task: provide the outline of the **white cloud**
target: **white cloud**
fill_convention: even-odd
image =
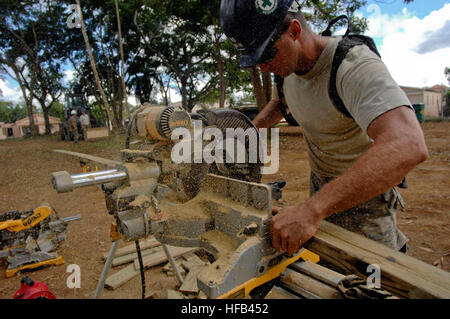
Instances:
[[[450,66],[450,45],[445,45],[449,43],[448,32],[442,32],[450,19],[450,4],[445,4],[441,9],[433,11],[427,16],[422,19],[411,15],[405,7],[401,14],[391,16],[382,13],[377,5],[372,5],[367,8],[369,25],[369,29],[366,34],[375,38],[383,38],[383,41],[379,48],[382,59],[387,66],[393,77],[400,85],[421,87],[428,86],[432,86],[436,84],[448,84],[444,75],[444,70],[446,66]],[[441,34],[442,38],[440,44],[430,43],[435,34]]]
[[[169,98],[171,101],[171,103],[176,103],[181,101],[182,99],[182,98],[178,91],[172,88],[169,88],[169,95],[168,93]],[[159,91],[156,95],[156,98],[161,101],[162,101],[163,98],[161,93]]]
[[[127,97],[127,102],[132,105],[134,106],[138,105],[138,101],[135,95],[131,94],[128,94]]]
[[[64,71],[64,76],[63,80],[66,84],[67,83],[71,82],[74,78],[76,72],[74,70],[68,69]]]
[[[13,87],[7,82],[1,79],[0,80],[0,87],[2,94],[1,99],[3,100],[10,101],[14,103],[18,103],[23,101],[23,97],[22,92],[19,87]]]

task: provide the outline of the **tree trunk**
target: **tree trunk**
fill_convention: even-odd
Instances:
[[[45,123],[45,134],[47,135],[51,135],[51,128],[49,118],[49,111],[51,107],[52,104],[51,103],[49,107],[45,107],[45,103],[43,106],[41,103],[41,106],[43,110],[44,119]]]
[[[265,95],[267,103],[272,99],[272,80],[271,73],[269,72],[262,72],[263,88]]]
[[[186,110],[188,110],[188,96],[185,83],[183,81],[179,84],[181,84],[179,88],[180,88],[180,91],[182,99],[182,107]]]
[[[33,96],[34,78],[32,78],[32,83],[30,86],[30,96],[27,96],[25,83],[22,81],[21,74],[24,71],[19,71],[15,65],[13,64],[8,65],[10,66],[15,74],[17,80],[21,89],[26,105],[27,109],[27,113],[29,120],[29,125],[30,131],[32,136],[37,136],[38,134],[38,129],[34,122],[32,100],[33,102]],[[35,75],[32,71],[30,76],[34,77]]]
[[[124,56],[122,40],[122,36],[120,19],[118,3],[118,0],[115,0],[116,12],[118,27],[119,39],[119,43],[121,58],[122,65],[121,76],[121,82],[125,104],[125,108],[127,112],[127,115],[128,119],[131,119],[129,107],[127,101],[127,96],[126,87],[124,79],[125,67]]]
[[[27,112],[30,124],[29,128],[32,136],[37,136],[38,134],[38,129],[34,121],[33,112],[32,97],[30,101],[30,99],[26,99]]]
[[[217,56],[217,63],[219,79],[219,107],[224,109],[225,105],[226,93],[227,86],[225,78],[225,70],[224,63],[221,52],[220,38],[218,35],[218,27],[216,27],[215,30],[214,34],[215,40],[215,45]]]
[[[261,82],[260,71],[256,66],[249,69],[250,74],[254,90],[255,98],[256,96],[256,101],[259,111],[261,111],[266,105],[268,101],[266,100],[266,96]]]
[[[93,71],[96,84],[99,91],[107,113],[114,130],[118,128],[116,123],[115,118],[112,113],[111,108],[109,104],[104,91],[101,85],[98,73],[96,68],[95,61],[94,57],[91,50],[88,37],[86,33],[84,21],[80,4],[80,0],[76,0],[79,16],[80,14],[81,29],[89,57],[92,70]]]
[[[46,135],[50,135],[51,134],[51,130],[49,118],[49,110],[50,110],[53,103],[53,102],[47,107],[45,102],[45,98],[39,98],[38,100],[41,106],[43,113],[45,125],[45,133]]]

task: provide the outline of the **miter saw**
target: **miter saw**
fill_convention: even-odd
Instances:
[[[63,257],[57,255],[56,251],[61,242],[65,240],[66,229],[69,222],[81,219],[81,215],[64,218],[60,218],[51,206],[47,204],[43,204],[35,209],[27,211],[11,210],[0,215],[0,258],[6,258],[9,265],[6,271],[6,277],[12,277],[19,271],[36,268],[48,265],[59,265],[64,263]]]
[[[152,235],[163,244],[185,247],[202,247],[214,256],[215,261],[200,272],[197,278],[198,287],[210,298],[234,298],[245,297],[253,290],[278,278],[288,265],[301,258],[318,263],[318,256],[304,249],[291,257],[275,251],[272,246],[269,233],[271,215],[272,187],[282,188],[283,184],[275,183],[271,186],[260,183],[262,162],[228,163],[224,161],[187,163],[174,163],[171,152],[178,142],[186,144],[187,140],[173,139],[172,134],[178,127],[193,131],[193,121],[200,121],[205,126],[202,132],[207,133],[206,128],[217,128],[225,132],[227,128],[241,128],[250,134],[259,134],[251,121],[240,112],[227,109],[190,114],[181,108],[169,107],[155,107],[143,105],[133,116],[128,130],[129,134],[145,141],[136,149],[129,149],[131,139],[127,136],[126,149],[121,151],[121,163],[107,170],[70,175],[67,171],[52,173],[52,183],[58,193],[68,192],[83,186],[100,185],[105,194],[107,211],[114,216],[117,230],[124,241],[135,241]],[[202,145],[213,143],[216,137],[211,138],[203,134]],[[191,147],[191,156],[195,158],[196,147]],[[251,142],[246,138],[245,143]]]

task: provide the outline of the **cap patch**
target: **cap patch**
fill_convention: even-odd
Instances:
[[[274,12],[277,7],[277,4],[278,0],[255,0],[255,6],[257,11],[261,14],[269,15],[270,14]]]

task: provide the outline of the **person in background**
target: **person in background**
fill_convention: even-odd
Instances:
[[[77,112],[74,110],[71,111],[71,116],[68,121],[69,123],[69,128],[70,132],[73,136],[74,140],[74,143],[77,144],[78,142],[78,137],[77,118]]]
[[[80,117],[80,122],[82,130],[84,140],[86,140],[87,129],[90,128],[90,120],[88,115],[87,115],[85,110],[83,108],[82,113],[82,114]]]

